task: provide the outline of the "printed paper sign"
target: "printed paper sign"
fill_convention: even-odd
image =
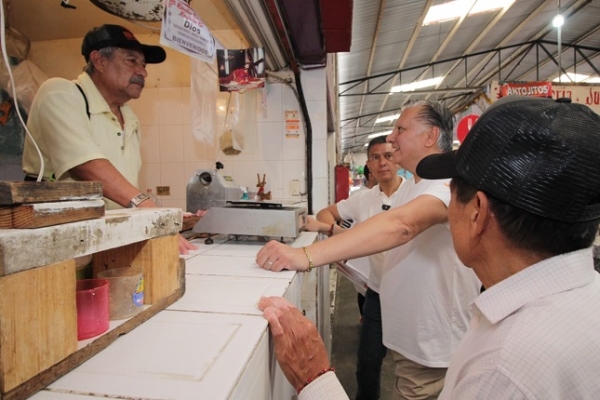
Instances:
[[[206,62],[214,62],[216,47],[214,38],[207,27],[191,7],[183,0],[165,0],[164,5],[164,17],[162,23],[160,42],[163,45],[172,48],[190,56]]]
[[[300,130],[300,125],[299,112],[296,110],[286,110],[284,113],[285,116],[286,138],[299,138]]]

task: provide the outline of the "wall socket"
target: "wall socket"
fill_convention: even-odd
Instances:
[[[295,179],[290,181],[290,191],[292,196],[300,196],[300,184],[299,180]]]
[[[157,186],[156,189],[157,195],[164,196],[169,196],[170,194],[170,186]]]

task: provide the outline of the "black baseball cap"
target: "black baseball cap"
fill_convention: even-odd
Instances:
[[[87,33],[83,40],[81,52],[87,63],[89,60],[90,53],[95,50],[99,50],[106,47],[114,47],[137,50],[143,53],[145,58],[146,63],[155,64],[163,62],[166,58],[166,51],[160,46],[145,45],[139,42],[135,37],[132,32],[122,26],[106,24],[99,27],[95,27]]]
[[[596,220],[600,218],[600,116],[584,105],[572,103],[569,98],[557,100],[515,96],[508,96],[497,101],[483,113],[473,126],[463,143],[456,151],[427,156],[419,163],[416,170],[418,176],[425,179],[436,179],[461,177],[478,189],[513,206],[546,218],[570,223]]]

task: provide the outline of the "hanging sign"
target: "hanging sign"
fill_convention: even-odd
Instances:
[[[552,82],[529,82],[527,83],[508,83],[502,84],[501,89],[500,97],[511,95],[525,96],[538,97],[544,97],[544,98],[552,96]]]
[[[213,63],[216,49],[215,40],[208,28],[201,19],[189,5],[183,0],[164,0],[164,16],[162,23],[160,42],[161,44],[203,61]]]
[[[462,143],[470,130],[479,116],[474,114],[469,114],[460,120],[457,126],[457,139]]]

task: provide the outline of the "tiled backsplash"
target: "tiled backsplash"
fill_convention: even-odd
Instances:
[[[255,128],[249,125],[243,134],[247,134],[248,150],[236,155],[225,155],[219,148],[219,137],[223,129],[223,116],[217,117],[214,142],[210,145],[197,141],[192,133],[192,119],[190,107],[190,88],[145,88],[141,98],[130,103],[140,120],[142,127],[142,151],[143,165],[140,177],[140,190],[151,189],[156,194],[156,186],[170,186],[170,196],[158,196],[163,206],[186,208],[186,184],[197,169],[213,169],[216,161],[223,163],[226,171],[230,173],[237,184],[248,187],[250,192],[256,191],[257,174],[266,174],[266,191],[271,191],[273,199],[285,201],[300,201],[303,197],[291,195],[290,185],[293,179],[300,181],[300,192],[306,192],[305,175],[305,136],[302,128],[298,137],[286,137],[284,110],[299,110],[299,106],[293,93],[287,86],[280,84],[267,85],[267,107],[256,113]],[[323,158],[323,167],[326,171],[327,159]]]

